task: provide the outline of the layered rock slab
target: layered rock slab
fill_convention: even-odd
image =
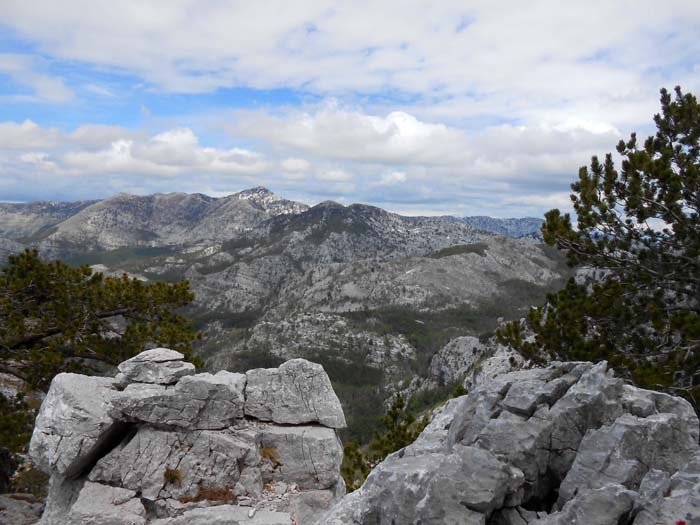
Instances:
[[[246,377],[242,374],[221,371],[214,375],[207,373],[185,376],[173,386],[136,383],[129,384],[123,391],[112,400],[112,414],[115,418],[135,422],[141,422],[159,426],[201,430],[225,429],[243,416],[244,410]]]
[[[184,355],[179,352],[165,348],[155,348],[141,353],[122,363],[118,366],[119,374],[116,379],[124,385],[134,382],[161,384],[175,384],[179,378],[195,373],[195,365],[183,361]]]

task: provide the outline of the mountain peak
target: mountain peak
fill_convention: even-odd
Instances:
[[[343,208],[345,207],[341,204],[335,201],[331,200],[325,200],[312,207],[317,209],[332,208]]]
[[[280,199],[280,197],[275,194],[267,188],[262,186],[257,186],[236,193],[237,196],[242,199],[268,198],[273,197],[276,199]]]

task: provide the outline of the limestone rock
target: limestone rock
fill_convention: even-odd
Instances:
[[[46,499],[45,508],[40,521],[41,525],[64,525],[67,521],[67,517],[73,504],[75,503],[84,484],[84,479],[75,480],[71,479],[67,479],[58,474],[54,473],[51,477],[49,483],[48,494]]]
[[[119,382],[123,385],[136,382],[162,384],[172,384],[182,377],[194,374],[195,366],[191,363],[182,362],[184,355],[176,351],[164,348],[157,348],[145,351],[121,363],[118,367],[120,373]]]
[[[67,476],[73,476],[92,461],[97,459],[103,448],[110,445],[109,440],[123,433],[123,425],[113,420],[108,414],[111,402],[117,393],[112,378],[90,377],[77,374],[63,373],[58,375],[53,379],[48,393],[41,406],[30,443],[30,457],[37,467],[46,473],[56,473]]]
[[[166,349],[148,350],[121,364],[119,378],[98,378],[72,374],[57,375],[42,406],[32,440],[31,453],[35,462],[51,475],[42,525],[138,525],[152,523],[292,525],[312,522],[346,491],[340,473],[343,449],[334,428],[345,424],[342,409],[321,366],[299,359],[256,375],[246,404],[248,376],[229,372],[192,374],[193,366],[182,363],[182,354]]]
[[[285,512],[294,517],[299,525],[313,523],[316,518],[322,514],[338,499],[335,493],[330,490],[305,490],[282,498],[279,502],[274,505],[274,510],[278,512]]]
[[[8,494],[2,494],[0,497],[0,523],[10,525],[29,525],[37,523],[41,516],[42,506],[40,502],[34,501],[28,495]]]
[[[212,507],[193,509],[178,517],[152,520],[152,525],[291,525],[291,516],[286,513],[267,511],[254,511],[247,507],[232,505],[221,505]]]
[[[626,489],[618,484],[606,484],[596,489],[584,489],[572,500],[567,503],[560,512],[553,513],[543,518],[530,521],[527,525],[615,525],[623,522],[632,510],[637,493]]]
[[[120,486],[141,493],[142,497],[152,500],[164,498],[196,497],[200,486],[232,489],[238,480],[241,468],[247,465],[256,465],[260,460],[256,443],[233,431],[207,431],[173,432],[146,427],[142,427],[133,438],[99,460],[88,476],[90,480]],[[168,482],[167,470],[173,471],[171,482]]]
[[[457,445],[452,454],[423,454],[416,457],[394,452],[378,468],[374,469],[361,489],[347,496],[328,514],[317,523],[337,524],[364,523],[420,523],[437,525],[442,523],[459,524],[464,523],[484,524],[487,515],[504,504],[507,499],[518,493],[524,481],[523,473],[498,460],[494,454],[482,449]]]
[[[146,510],[134,491],[95,483],[87,482],[81,491],[68,516],[68,522],[74,525],[142,525],[146,523]]]
[[[479,341],[479,338],[470,336],[456,338],[452,340],[431,358],[430,370],[431,374],[441,381],[448,383],[452,383],[463,377],[466,373],[472,369],[474,365],[482,356],[485,351],[484,344]]]
[[[389,456],[374,468],[361,488],[340,500],[316,523],[338,525],[413,523],[488,523],[492,525],[614,525],[631,522],[648,525],[694,519],[700,515],[700,447],[697,442],[699,424],[691,406],[681,399],[625,385],[604,363],[553,363],[546,368],[522,370],[500,375],[476,387],[468,395],[449,401],[413,444]]]
[[[612,424],[588,432],[580,444],[574,463],[560,487],[559,498],[560,505],[570,500],[583,488],[598,489],[611,482],[615,482],[629,489],[638,490],[644,476],[651,469],[657,469],[670,474],[674,473],[684,466],[689,458],[699,446],[690,434],[681,430],[685,424],[676,414],[662,413],[643,418],[627,414],[622,415]]]
[[[281,480],[298,484],[303,489],[327,489],[333,487],[338,480],[338,472],[342,462],[343,448],[341,443],[333,429],[316,426],[288,426],[266,425],[261,430],[261,443],[263,450],[267,450],[272,457],[267,459],[273,467],[269,473],[263,477],[264,481]]]
[[[700,451],[695,453],[685,466],[667,480],[660,476],[654,475],[657,479],[653,481],[649,480],[650,474],[643,481],[640,491],[642,497],[640,503],[641,508],[634,521],[634,525],[655,525],[659,523],[668,523],[675,524],[679,522],[684,522],[690,525],[700,522]]]
[[[283,424],[300,424],[317,422],[330,428],[344,428],[346,424],[341,405],[322,366],[303,359],[294,359],[284,363],[275,369],[256,369],[247,371],[245,414],[256,419]]]
[[[160,385],[143,383],[132,383],[111,402],[114,408],[112,415],[116,418],[132,421],[139,421],[155,425],[177,427],[190,430],[201,429],[223,429],[233,424],[235,420],[243,417],[245,375],[222,371],[215,374],[204,373],[182,377],[173,388]]]

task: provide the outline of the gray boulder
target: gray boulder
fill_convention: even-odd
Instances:
[[[125,385],[135,382],[162,384],[166,385],[175,383],[182,377],[195,374],[195,366],[191,363],[183,363],[184,355],[176,351],[164,348],[157,348],[145,351],[121,363],[118,367],[120,374],[116,377],[120,384]]]
[[[271,421],[281,424],[301,424],[318,422],[322,425],[333,428],[344,428],[346,424],[341,405],[322,366],[303,359],[293,359],[284,363],[275,369],[254,369],[247,372],[245,415],[264,421]]]
[[[244,401],[245,375],[221,371],[216,374],[203,373],[184,377],[171,387],[154,384],[132,383],[112,401],[113,410],[112,415],[118,419],[148,423],[161,426],[176,427],[193,430],[198,429],[225,429],[243,416]]]
[[[124,430],[124,425],[113,419],[109,414],[111,402],[118,393],[111,378],[89,377],[77,374],[63,373],[54,378],[39,411],[30,443],[29,453],[32,460],[38,468],[48,474],[56,473],[68,477],[77,475],[103,452],[111,446],[111,440],[120,437]]]
[[[72,374],[57,375],[42,406],[32,440],[31,453],[36,464],[51,475],[42,525],[84,524],[103,525],[130,525],[150,523],[281,524],[311,523],[345,492],[341,476],[342,448],[334,427],[344,425],[343,411],[321,366],[300,359],[252,376],[258,379],[246,400],[248,376],[229,372],[193,374],[193,366],[182,362],[182,354],[166,349],[148,350],[121,364],[119,378],[98,378]]]
[[[341,443],[333,429],[317,426],[288,426],[266,425],[261,428],[261,445],[272,457],[267,458],[272,467],[263,477],[263,481],[282,481],[295,483],[303,489],[327,489],[333,487],[338,481],[338,476],[343,456],[343,448]]]
[[[87,482],[81,490],[77,500],[73,505],[68,516],[68,522],[72,525],[142,525],[146,523],[146,510],[134,491],[95,483]]]
[[[633,490],[638,490],[643,479],[649,470],[656,469],[669,474],[673,474],[686,464],[688,460],[697,449],[698,445],[691,435],[683,431],[685,423],[675,414],[661,413],[642,418],[628,414],[622,415],[611,424],[596,430],[589,430],[580,444],[575,461],[561,485],[559,493],[559,506],[574,498],[575,494],[584,488],[598,489],[612,482]]]
[[[498,460],[494,454],[476,447],[455,446],[452,454],[438,454],[430,453],[410,457],[410,450],[393,454],[372,472],[361,489],[347,496],[317,523],[337,524],[366,523],[390,524],[395,523],[421,523],[427,525],[447,523],[454,524],[483,524],[488,514],[504,505],[506,501],[514,505],[519,503],[524,477],[522,472]]]
[[[700,452],[696,452],[683,468],[669,477],[651,470],[643,480],[638,503],[637,515],[634,520],[634,525],[655,525],[661,523],[675,524],[679,522],[684,522],[690,525],[700,522]]]

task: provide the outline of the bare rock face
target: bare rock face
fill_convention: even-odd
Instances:
[[[322,366],[303,359],[292,359],[274,369],[255,369],[247,372],[246,399],[245,411],[246,415],[262,420],[283,424],[300,424],[316,422],[332,428],[344,428],[346,424],[341,405]]]
[[[113,433],[119,431],[120,425],[109,414],[112,399],[118,394],[113,378],[89,377],[77,374],[63,373],[56,376],[38,414],[30,443],[30,458],[44,473],[71,476],[77,474],[95,456]]]
[[[226,428],[242,417],[244,412],[244,392],[246,381],[245,375],[221,371],[214,375],[206,373],[182,377],[173,387],[152,384],[132,383],[112,401],[113,417],[159,425],[171,426],[198,430]]]
[[[97,525],[142,525],[146,523],[146,510],[134,491],[95,483],[87,482],[81,491],[77,500],[73,505],[68,516],[68,523],[89,523]]]
[[[299,359],[281,365],[279,369],[251,371],[248,375],[227,372],[194,374],[194,366],[182,361],[183,355],[168,349],[151,349],[121,364],[118,379],[89,377],[76,374],[57,375],[40,410],[29,453],[37,466],[51,475],[49,494],[41,523],[87,525],[198,524],[283,525],[311,523],[345,493],[340,471],[343,450],[335,429],[344,425],[343,411],[321,366]],[[262,394],[262,383],[274,390],[276,380],[286,396]],[[266,378],[250,387],[248,376]]]
[[[466,396],[449,401],[412,445],[390,455],[372,471],[361,488],[345,497],[315,523],[325,525],[420,523],[424,525],[452,524],[505,525],[648,525],[700,522],[700,452],[698,441],[699,422],[691,406],[682,399],[625,385],[604,363],[552,363],[549,367],[506,373],[481,384]]]

